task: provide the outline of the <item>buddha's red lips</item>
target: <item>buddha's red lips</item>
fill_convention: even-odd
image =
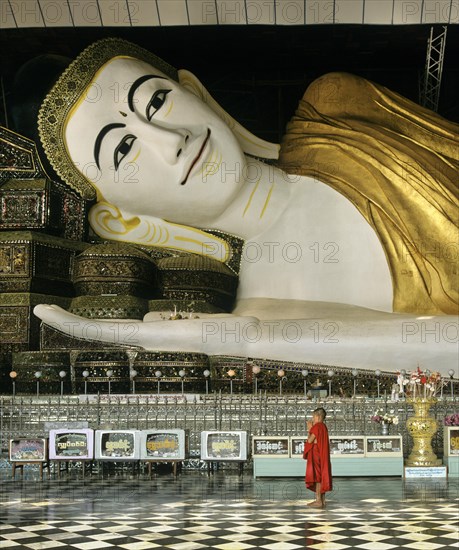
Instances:
[[[198,153],[192,162],[190,167],[184,179],[181,183],[182,186],[186,183],[189,176],[192,170],[196,164],[199,160],[206,146],[211,134],[211,130],[209,129],[208,128],[206,137]]]

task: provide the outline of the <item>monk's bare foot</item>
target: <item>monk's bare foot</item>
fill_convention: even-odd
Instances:
[[[321,501],[313,501],[309,503],[308,502],[307,506],[312,507],[319,508],[323,508],[323,505]]]

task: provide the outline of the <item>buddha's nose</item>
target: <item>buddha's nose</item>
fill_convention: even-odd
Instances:
[[[148,134],[147,139],[148,146],[155,149],[165,160],[168,164],[172,165],[176,164],[183,153],[191,134],[186,129],[173,129],[161,127],[154,125],[149,125],[147,130]]]

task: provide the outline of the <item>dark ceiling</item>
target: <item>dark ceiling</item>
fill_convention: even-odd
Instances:
[[[111,28],[19,29],[3,30],[0,34],[0,55],[3,84],[7,102],[14,72],[23,62],[40,53],[57,53],[73,57],[92,41],[108,36],[119,36],[135,42],[151,50],[178,68],[187,68],[196,74],[220,103],[235,117],[260,136],[272,140],[279,139],[305,88],[314,78],[330,71],[345,71],[361,75],[384,85],[415,101],[419,100],[419,83],[424,71],[430,25],[392,26],[346,25],[318,25],[305,27],[275,26],[211,26],[140,28]],[[439,112],[447,118],[459,122],[459,25],[448,26]],[[4,113],[0,113],[0,123],[5,124]]]

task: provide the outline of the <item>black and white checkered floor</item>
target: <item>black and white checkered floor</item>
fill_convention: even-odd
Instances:
[[[13,482],[9,469],[3,469],[0,505],[0,548],[43,550],[47,549],[96,550],[105,548],[194,550],[201,549],[242,550],[256,548],[275,550],[314,549],[337,550],[349,548],[372,550],[387,550],[399,548],[418,550],[433,550],[459,547],[459,480],[405,482],[400,478],[336,478],[325,510],[311,509],[305,506],[314,494],[305,489],[303,480],[297,478],[253,479],[249,470],[240,477],[234,469],[220,469],[209,476],[206,471],[184,470],[175,478],[168,471],[159,471],[151,478],[144,474],[135,475],[127,470],[82,476],[81,471],[73,470],[59,478],[52,475],[40,481],[35,470],[27,470],[23,481],[18,475]]]

